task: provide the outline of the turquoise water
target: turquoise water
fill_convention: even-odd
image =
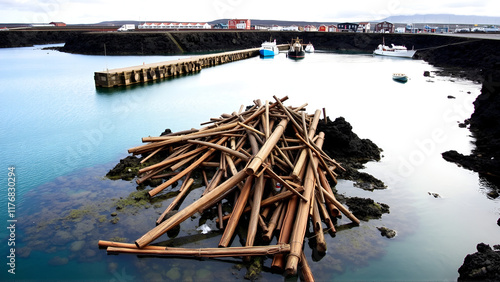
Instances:
[[[478,175],[443,160],[440,153],[452,149],[467,154],[472,148],[469,130],[458,128],[457,122],[468,118],[473,110],[472,102],[480,92],[480,84],[448,77],[424,77],[422,72],[437,70],[423,61],[356,55],[324,53],[309,54],[303,61],[292,61],[281,54],[273,59],[254,58],[205,69],[196,74],[160,82],[108,90],[94,88],[93,73],[101,70],[175,59],[180,57],[154,56],[87,56],[61,53],[36,47],[0,49],[0,96],[4,99],[0,106],[0,166],[4,171],[0,178],[6,188],[8,167],[14,165],[16,176],[16,275],[7,274],[8,232],[1,228],[3,266],[2,278],[30,279],[139,280],[153,279],[242,280],[246,269],[235,267],[240,260],[203,260],[144,258],[123,255],[108,256],[96,247],[97,240],[120,237],[132,242],[150,229],[162,208],[158,206],[120,214],[118,224],[110,224],[113,201],[136,190],[132,182],[107,180],[102,178],[109,169],[145,136],[157,136],[167,128],[175,131],[198,127],[209,118],[239,110],[240,105],[250,105],[254,99],[273,100],[272,96],[289,96],[288,105],[301,105],[307,102],[309,112],[325,107],[329,117],[344,116],[361,138],[369,138],[384,150],[382,161],[367,164],[365,171],[384,181],[389,186],[386,190],[367,192],[354,187],[351,181],[340,181],[336,189],[348,196],[370,197],[391,207],[391,212],[380,219],[363,222],[360,227],[342,230],[334,237],[327,236],[328,253],[318,258],[307,245],[305,250],[316,278],[322,280],[457,280],[458,268],[467,254],[474,252],[477,243],[499,244],[500,230],[496,224],[500,211],[499,201],[486,198],[484,185]],[[196,229],[205,219],[197,218],[183,224],[180,232],[171,243],[183,246],[216,246],[221,235],[216,232],[201,236]],[[382,238],[376,226],[386,226],[399,232],[395,239]],[[92,211],[81,218],[73,219],[67,216],[70,210],[90,206]],[[404,72],[411,78],[407,84],[394,83],[391,78],[392,72]],[[281,275],[265,270],[260,280],[283,279]],[[0,199],[0,206],[7,207],[7,189]],[[6,207],[1,217],[6,227],[8,211]],[[433,198],[428,192],[440,193],[441,198]],[[349,223],[345,218],[339,224]]]

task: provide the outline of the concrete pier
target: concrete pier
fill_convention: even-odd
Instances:
[[[98,72],[95,72],[94,77],[96,87],[104,87],[109,88],[117,86],[123,86],[177,76],[183,74],[193,73],[201,71],[203,67],[208,67],[240,60],[245,59],[259,55],[259,48],[253,48],[236,51],[233,51],[192,57],[184,59],[175,60],[141,65]],[[282,45],[281,48],[286,48],[286,45]]]

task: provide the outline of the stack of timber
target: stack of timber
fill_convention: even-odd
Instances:
[[[305,277],[312,277],[303,255],[303,244],[309,220],[315,231],[318,251],[325,252],[327,248],[324,234],[323,223],[331,232],[335,232],[333,219],[343,214],[357,225],[361,222],[335,198],[329,183],[336,184],[336,170],[343,170],[342,166],[322,151],[324,132],[315,133],[322,112],[318,109],[311,116],[305,112],[305,105],[297,107],[285,106],[286,97],[280,99],[274,96],[274,103],[254,101],[254,105],[244,110],[244,106],[231,114],[224,114],[203,124],[203,128],[174,133],[158,137],[146,137],[142,140],[148,144],[129,149],[129,153],[145,156],[143,162],[162,151],[168,152],[168,158],[139,170],[137,184],[152,178],[165,177],[166,181],[148,192],[152,198],[179,180],[183,180],[179,193],[159,218],[155,227],[136,240],[134,245],[100,240],[99,247],[107,247],[108,253],[130,253],[143,255],[208,257],[237,256],[245,258],[264,255],[273,256],[272,268],[294,276],[300,267]],[[211,208],[218,209],[218,223],[223,232],[218,247],[195,249],[175,248],[151,245],[158,238],[195,214]],[[188,191],[193,182],[191,175],[194,170],[201,170],[206,186],[204,194],[193,203],[167,218],[168,212],[173,211]],[[231,242],[238,224],[248,224],[246,246],[230,247]],[[256,236],[262,236],[262,242],[270,242],[273,236],[277,236],[277,245],[254,246]],[[222,214],[222,202],[234,198],[232,213]],[[208,179],[205,168],[218,167],[212,178]],[[249,222],[240,220],[246,214]]]

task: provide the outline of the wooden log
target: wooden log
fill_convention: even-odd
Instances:
[[[246,169],[247,175],[254,175],[256,171],[257,171],[264,161],[269,155],[276,144],[279,140],[285,129],[288,122],[288,120],[284,118],[277,126],[274,131],[269,138],[262,147],[257,155],[251,160]]]
[[[270,242],[274,232],[278,224],[279,219],[282,211],[283,205],[282,201],[277,207],[272,215],[268,225],[268,229],[267,232],[264,233],[262,237],[264,242]]]
[[[118,242],[111,241],[99,240],[98,243],[99,248],[115,247],[122,248],[137,249],[137,246],[134,244]],[[145,249],[160,250],[166,249],[164,248],[166,247],[159,246],[146,246]]]
[[[157,225],[161,223],[166,215],[176,207],[178,203],[182,200],[185,195],[189,191],[189,187],[193,184],[194,180],[193,178],[189,178],[189,180],[181,186],[180,191],[179,189],[180,192],[165,210],[160,216],[157,220],[156,223]]]
[[[303,279],[304,282],[314,282],[315,280],[311,269],[309,265],[305,256],[304,252],[302,250],[301,257],[301,271]]]
[[[226,194],[230,191],[247,176],[246,172],[243,170],[227,180],[210,192],[187,207],[181,210],[177,213],[151,230],[135,241],[135,243],[139,248],[143,248],[162,235],[196,213],[199,209],[203,209],[214,200]]]
[[[262,174],[257,180],[254,188],[252,208],[247,232],[246,246],[253,246],[255,238],[257,231],[257,227],[259,222],[260,208],[264,189],[265,185],[265,179]]]
[[[254,176],[248,176],[246,180],[245,184],[239,196],[232,213],[227,224],[221,239],[220,238],[219,247],[227,247],[229,244],[233,236],[235,230],[248,199],[253,182]]]
[[[336,233],[336,229],[326,208],[325,205],[321,204],[319,204],[318,207],[323,220],[327,226],[329,231],[332,233]]]
[[[302,200],[307,201],[307,199],[294,188],[286,181],[283,179],[271,169],[268,167],[265,168],[265,169],[269,176],[275,180],[280,183],[284,186],[290,191],[302,199]]]
[[[201,147],[197,148],[181,155],[171,158],[150,166],[141,169],[137,172],[140,174],[147,172],[151,170],[164,167],[168,165],[177,161],[181,160],[198,153],[208,148],[205,146]]]
[[[286,267],[286,271],[291,274],[295,275],[297,272],[297,268],[301,253],[306,230],[307,228],[307,223],[311,201],[313,196],[315,183],[314,175],[314,171],[315,167],[314,162],[317,165],[318,160],[315,158],[311,160],[310,159],[306,174],[304,182],[304,191],[303,195],[309,200],[307,202],[301,201],[299,204],[297,214],[297,219],[294,224],[293,232],[290,239],[291,250],[287,260]]]
[[[209,157],[209,156],[216,150],[212,148],[207,151],[207,152],[185,169],[177,175],[160,185],[148,192],[148,194],[152,197],[160,192],[167,187],[171,185],[175,182],[177,181],[189,172],[196,168],[199,164]],[[223,143],[227,140],[228,137],[223,137],[217,142],[217,146]]]
[[[319,173],[320,180],[322,184],[322,188],[323,186],[327,192],[333,197],[334,197],[333,191],[327,180],[325,175],[323,173]],[[328,207],[328,209],[332,217],[336,217],[340,216],[340,212],[338,208],[332,203],[328,201],[327,200],[326,204]]]
[[[316,237],[316,247],[317,251],[322,253],[326,252],[327,248],[327,245],[323,231],[323,227],[321,221],[321,217],[319,207],[320,204],[317,199],[313,198],[312,200],[313,210],[313,224]]]
[[[189,140],[186,142],[204,146],[214,148],[218,150],[242,159],[246,161],[248,161],[248,157],[245,155],[241,153],[231,149],[227,147],[212,143],[203,141],[195,140]]]
[[[278,241],[278,244],[289,243],[293,226],[296,218],[297,207],[299,200],[298,196],[294,196],[288,203],[285,215],[281,229],[280,234]],[[283,270],[285,266],[285,257],[282,255],[274,255],[272,263],[272,269],[279,270]]]
[[[178,256],[201,257],[215,258],[216,257],[230,257],[253,256],[259,256],[272,255],[290,252],[290,245],[286,244],[282,244],[280,245],[246,247],[239,247],[217,248],[201,248],[195,249],[183,248],[161,247],[164,249],[150,249],[146,248],[140,249],[125,248],[119,247],[107,247],[107,253],[126,253],[140,255],[165,256]]]
[[[282,191],[282,192],[274,196],[269,197],[261,201],[261,208],[264,207],[275,204],[275,203],[280,202],[289,198],[290,198],[295,195],[295,194],[290,191]],[[243,212],[245,213],[251,211],[251,207],[246,207]],[[302,186],[296,189],[298,192],[302,192],[304,189]],[[224,220],[228,220],[230,216],[230,214],[223,217]]]

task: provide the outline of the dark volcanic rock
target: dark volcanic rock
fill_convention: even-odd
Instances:
[[[133,156],[128,156],[125,158],[120,160],[120,162],[112,169],[105,176],[111,179],[116,179],[131,180],[137,175],[138,169],[141,159],[137,157]]]
[[[323,149],[328,155],[337,160],[345,160],[347,159],[361,163],[365,163],[372,160],[380,160],[380,155],[381,149],[376,146],[373,142],[368,139],[360,139],[352,130],[352,126],[342,117],[338,117],[333,122],[328,118],[325,125],[324,120],[320,121],[316,131],[325,133],[325,142],[323,146]]]
[[[480,242],[477,246],[478,253],[470,254],[465,257],[463,265],[458,269],[459,274],[458,281],[500,281],[500,251],[496,251],[492,250],[490,246]]]
[[[355,186],[367,190],[382,189],[386,188],[385,184],[371,175],[363,172],[359,172],[358,169],[363,168],[363,164],[369,161],[376,161],[380,160],[381,149],[369,139],[360,139],[352,130],[352,126],[342,117],[338,117],[332,122],[328,117],[326,125],[324,120],[320,121],[316,131],[325,133],[325,142],[322,149],[331,157],[341,163],[345,171],[338,170],[339,177],[343,179],[355,181]]]
[[[368,198],[350,197],[345,199],[346,204],[349,208],[349,209],[358,219],[363,220],[376,219],[381,218],[383,213],[389,213],[389,205],[381,203],[377,203],[373,200]]]

